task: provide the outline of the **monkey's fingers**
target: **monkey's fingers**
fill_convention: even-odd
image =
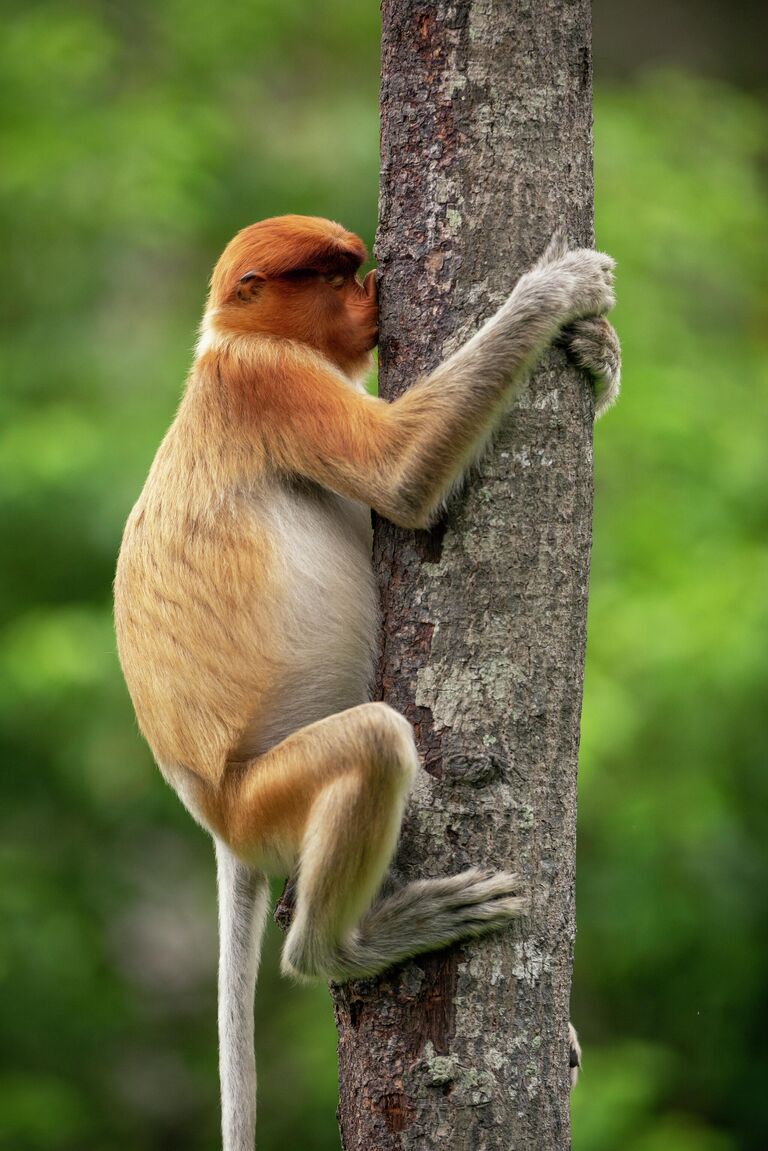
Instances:
[[[617,399],[620,387],[621,357],[620,343],[613,327],[604,316],[590,316],[572,322],[562,329],[557,341],[576,365],[589,373],[593,381],[595,393],[595,414],[600,417]]]
[[[537,262],[536,267],[543,268],[552,264],[567,254],[571,247],[568,235],[564,226],[560,225],[555,230],[545,250]]]

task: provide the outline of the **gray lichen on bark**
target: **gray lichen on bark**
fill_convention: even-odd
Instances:
[[[446,874],[477,864],[517,870],[532,895],[532,915],[502,935],[414,961],[380,978],[334,990],[340,1041],[340,1119],[344,1151],[510,1151],[549,1151],[569,1146],[567,1020],[574,924],[575,785],[583,664],[592,496],[591,397],[584,381],[552,350],[523,392],[476,472],[441,524],[429,533],[404,532],[378,521],[374,556],[382,595],[383,627],[378,693],[413,721],[425,766],[406,819],[393,879]],[[382,181],[377,259],[381,277],[381,393],[393,398],[469,335],[505,298],[520,273],[539,255],[557,224],[565,224],[577,243],[592,240],[590,8],[586,0],[459,0],[455,3],[384,0],[382,51]]]

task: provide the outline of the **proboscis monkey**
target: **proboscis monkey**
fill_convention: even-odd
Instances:
[[[377,635],[377,604],[371,564],[370,508],[406,527],[427,527],[484,445],[540,351],[559,338],[595,380],[599,410],[618,393],[619,343],[603,315],[613,304],[611,258],[555,239],[537,265],[520,278],[507,301],[467,344],[392,404],[366,394],[360,382],[377,339],[376,276],[356,277],[366,251],[357,236],[324,219],[286,216],[247,226],[228,245],[215,268],[196,356],[179,409],[126,526],[114,588],[119,655],[140,726],[165,777],[216,843],[220,908],[219,1026],[225,1151],[252,1151],[255,1117],[253,994],[268,895],[267,874],[296,873],[296,907],[283,952],[283,971],[302,978],[346,979],[373,974],[410,956],[501,928],[526,908],[518,878],[477,868],[451,877],[417,881],[384,898],[378,894],[397,841],[404,804],[419,764],[410,723],[384,703],[368,702]]]

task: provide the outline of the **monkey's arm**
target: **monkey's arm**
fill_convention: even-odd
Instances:
[[[263,396],[262,407],[266,452],[281,470],[297,473],[370,506],[401,526],[426,527],[451,489],[480,450],[530,365],[565,324],[581,316],[599,314],[612,306],[612,259],[587,249],[566,252],[550,248],[540,262],[520,280],[507,302],[461,349],[392,404],[357,394],[316,363],[292,372],[270,400]]]

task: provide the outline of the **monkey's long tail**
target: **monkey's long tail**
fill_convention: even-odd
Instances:
[[[255,1138],[256,1084],[253,1019],[255,987],[269,896],[268,882],[265,876],[241,863],[222,842],[215,840],[217,871],[219,919],[218,1019],[223,1151],[253,1151]]]

